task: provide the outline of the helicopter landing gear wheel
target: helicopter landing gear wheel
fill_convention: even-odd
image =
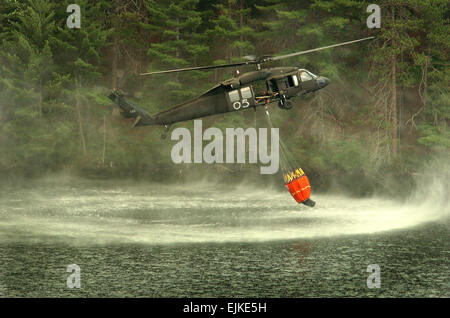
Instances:
[[[282,95],[281,99],[278,102],[279,109],[280,108],[286,110],[288,110],[292,108],[293,107],[293,103],[289,100],[286,99],[285,95]]]

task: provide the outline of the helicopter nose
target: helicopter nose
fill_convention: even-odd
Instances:
[[[330,82],[330,80],[328,78],[321,76],[317,78],[317,82],[318,86],[319,89],[323,88],[329,84]]]

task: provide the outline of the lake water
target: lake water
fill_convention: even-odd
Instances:
[[[0,197],[0,297],[449,297],[450,218],[447,188],[438,189],[426,200],[409,199],[402,202],[379,198],[358,199],[334,195],[312,195],[317,204],[313,209],[296,203],[286,191],[243,184],[236,186],[211,183],[186,184],[173,186],[147,183],[73,180],[47,180],[20,186],[2,186]],[[67,267],[76,263],[81,269],[81,288],[67,288]],[[380,288],[367,288],[367,268],[372,263],[380,266]]]

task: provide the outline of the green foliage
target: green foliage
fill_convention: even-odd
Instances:
[[[186,67],[192,65],[196,65],[199,61],[204,60],[209,51],[209,47],[205,43],[205,35],[200,33],[203,22],[200,13],[196,10],[198,2],[197,0],[190,0],[186,1],[147,1],[146,6],[150,20],[145,24],[145,28],[150,32],[151,37],[160,39],[158,42],[153,42],[148,50],[148,54],[153,60],[150,70],[177,68]],[[192,85],[199,78],[199,74],[190,73],[188,74],[177,74],[166,78],[164,88],[171,91],[170,95],[162,95],[161,98],[164,103],[172,103],[182,101],[194,97],[199,91],[199,85]],[[161,84],[156,84],[158,80],[150,81],[150,85],[159,86]]]
[[[446,126],[441,127],[432,125],[427,123],[424,123],[419,126],[419,130],[422,136],[418,138],[417,142],[423,145],[432,147],[435,146],[439,147],[450,148],[450,132]]]
[[[97,171],[110,176],[163,176],[177,175],[179,167],[172,164],[170,158],[171,141],[161,141],[159,128],[132,128],[112,111],[114,107],[106,96],[118,69],[125,72],[123,88],[134,94],[134,100],[152,113],[191,98],[231,75],[232,70],[200,71],[142,78],[136,75],[142,72],[241,61],[244,55],[283,54],[374,35],[377,40],[291,58],[266,66],[295,65],[332,79],[332,85],[307,98],[295,101],[296,107],[288,112],[271,108],[272,122],[280,129],[281,137],[301,166],[322,189],[330,188],[337,178],[344,187],[351,188],[356,181],[360,185],[358,194],[368,194],[384,186],[378,175],[387,171],[407,175],[419,169],[422,155],[450,147],[448,124],[450,112],[448,51],[450,46],[447,0],[386,0],[379,3],[382,9],[382,29],[368,31],[366,25],[368,1],[342,0],[337,1],[315,0],[221,0],[214,3],[205,0],[77,1],[82,11],[81,29],[68,29],[66,7],[74,1],[4,0],[0,2],[0,127],[0,173],[20,173],[30,175],[70,168],[92,176]],[[204,128],[212,126],[220,128],[266,126],[263,112],[242,111],[203,119]],[[397,118],[400,157],[390,158],[390,143],[387,137],[392,129],[392,115],[386,107],[389,95],[384,88],[391,83],[392,58],[396,61]],[[192,122],[174,125],[192,128]],[[253,171],[252,164],[244,168]]]

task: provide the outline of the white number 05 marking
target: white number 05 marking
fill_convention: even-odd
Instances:
[[[242,105],[242,108],[246,108],[250,105],[246,98],[241,101],[237,101],[233,103],[233,107],[235,110],[239,110],[241,107]]]

